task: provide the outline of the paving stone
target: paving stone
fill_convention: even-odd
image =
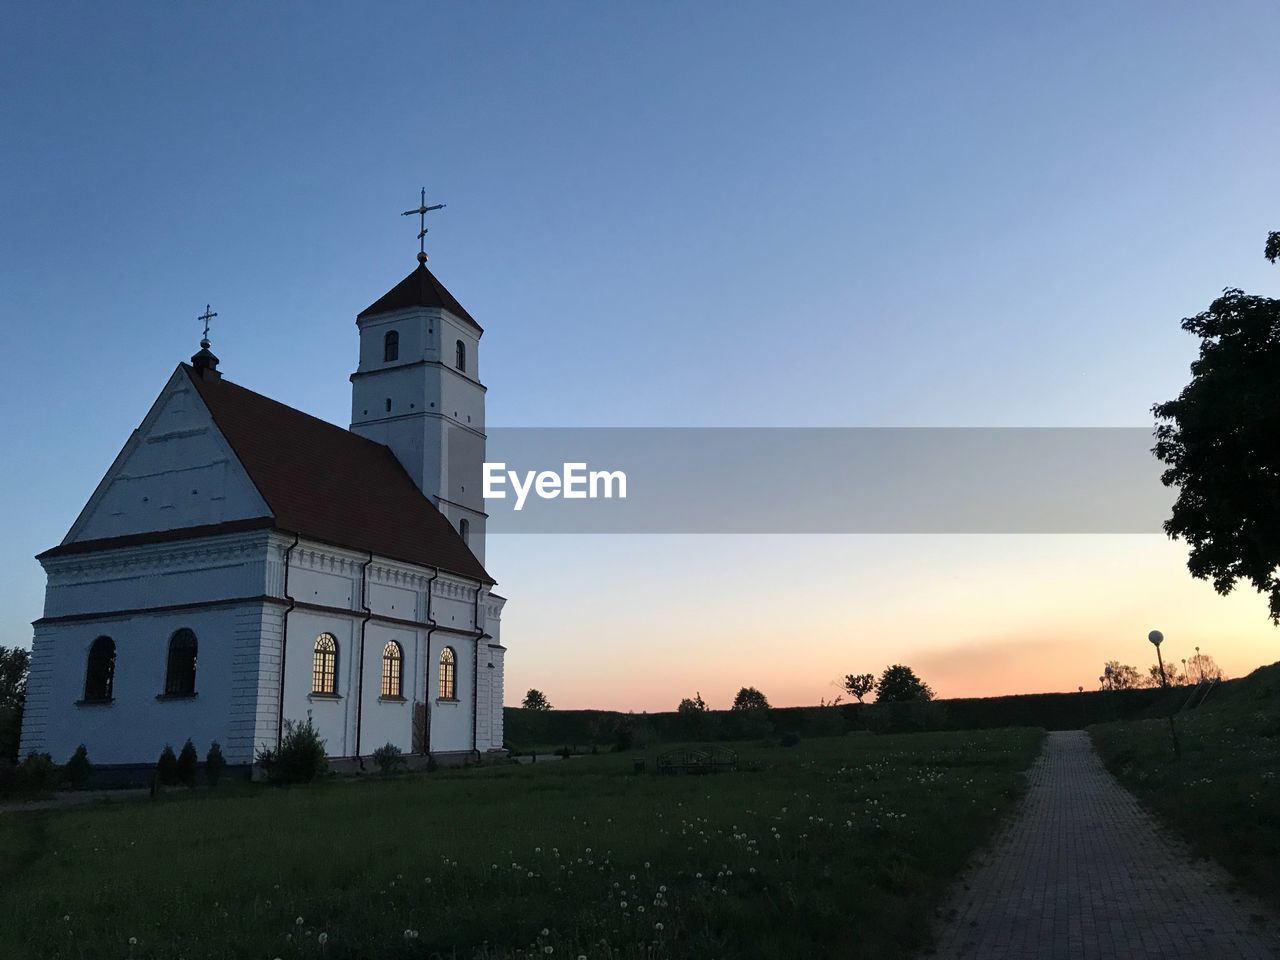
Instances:
[[[987,853],[980,855],[957,884],[940,913],[935,960],[1040,960],[1046,958],[1073,960],[1152,958],[1156,960],[1275,960],[1280,957],[1280,918],[1252,897],[1231,889],[1230,879],[1218,865],[1196,859],[1184,844],[1159,827],[1103,766],[1084,731],[1049,733],[1043,752],[1029,772],[1028,791],[1020,809]]]

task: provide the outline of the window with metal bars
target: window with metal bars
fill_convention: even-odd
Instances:
[[[336,638],[331,634],[323,633],[316,639],[313,658],[313,694],[336,695],[336,674],[338,654],[338,646]]]
[[[441,653],[439,661],[439,699],[456,699],[456,688],[455,675],[456,659],[454,651],[451,647],[445,647]]]
[[[83,700],[89,702],[110,702],[113,697],[113,683],[116,658],[116,649],[114,641],[109,636],[98,636],[91,645],[87,662],[86,677]]]
[[[195,690],[198,644],[196,636],[193,631],[187,628],[181,628],[172,635],[169,642],[164,696],[194,696]]]
[[[382,665],[381,697],[390,698],[402,698],[402,649],[396,641],[388,641],[384,647]]]

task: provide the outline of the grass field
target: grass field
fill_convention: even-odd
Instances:
[[[1181,715],[1176,721],[1183,756],[1175,758],[1167,719],[1117,723],[1090,728],[1095,744],[1110,770],[1166,823],[1189,840],[1198,853],[1217,860],[1247,888],[1280,907],[1280,665],[1272,665],[1218,690],[1204,706]]]
[[[927,942],[931,911],[950,880],[1018,795],[1022,772],[1040,749],[1038,730],[892,736],[855,735],[811,740],[792,748],[744,745],[740,758],[752,769],[703,777],[633,774],[634,753],[427,774],[386,781],[332,781],[299,789],[240,787],[224,794],[194,793],[50,812],[0,815],[0,956],[66,958],[376,957],[809,958],[826,955],[904,957]]]

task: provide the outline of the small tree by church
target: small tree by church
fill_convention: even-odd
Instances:
[[[549,711],[553,709],[552,705],[544,693],[536,688],[531,688],[527,693],[522,703],[524,709],[539,711]]]
[[[171,745],[166,744],[159,757],[156,768],[156,773],[161,784],[169,786],[178,784],[177,757]]]
[[[176,763],[176,775],[179,783],[189,786],[194,785],[198,768],[198,754],[192,740],[188,738],[178,755]]]
[[[210,787],[216,787],[226,766],[226,762],[218,742],[214,741],[211,745],[205,760],[205,771],[206,779]]]
[[[320,737],[310,717],[302,723],[285,719],[283,738],[278,751],[264,746],[258,751],[257,759],[272,780],[288,783],[308,783],[329,772],[326,754],[326,741]]]

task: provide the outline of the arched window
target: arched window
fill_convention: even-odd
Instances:
[[[402,649],[396,641],[388,641],[384,647],[382,665],[381,697],[402,698],[401,670],[402,662]]]
[[[455,347],[455,365],[458,370],[466,372],[466,346],[462,340],[457,340]]]
[[[384,337],[384,362],[390,362],[398,360],[399,348],[399,336],[397,330],[391,330],[386,333]]]
[[[322,633],[315,642],[313,660],[313,694],[336,695],[336,674],[338,654],[337,640],[332,634]]]
[[[98,636],[91,645],[88,657],[83,701],[108,702],[113,699],[113,684],[116,654],[115,643],[109,636]]]
[[[196,635],[189,629],[182,627],[171,636],[169,643],[164,694],[168,696],[191,696],[195,694],[195,686],[198,645]]]
[[[440,654],[439,665],[439,699],[451,700],[456,699],[456,691],[455,672],[456,660],[454,650],[450,647],[445,647]]]
[[[465,543],[469,544],[470,523],[468,518],[461,518],[459,521],[459,533],[464,542]]]

